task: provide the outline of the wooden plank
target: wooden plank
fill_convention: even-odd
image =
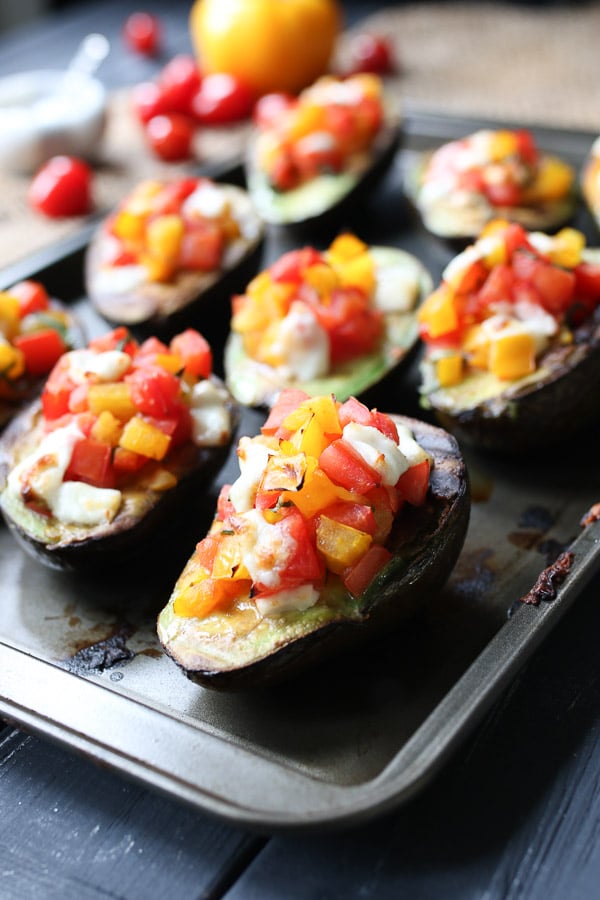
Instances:
[[[486,900],[561,900],[565,898],[596,899],[600,880],[600,700],[597,637],[600,626],[600,608],[597,602],[600,585],[597,580],[579,601],[492,712],[483,727],[433,785],[399,813],[348,833],[329,837],[289,836],[274,838],[240,878],[226,900],[251,900],[268,897],[305,898],[427,898],[450,897],[454,900],[485,896]]]
[[[264,844],[264,840],[229,827],[124,780],[55,745],[12,729],[4,729],[0,734],[0,896],[5,900],[40,897],[46,900],[97,900],[108,897],[146,900],[150,897],[219,897]]]

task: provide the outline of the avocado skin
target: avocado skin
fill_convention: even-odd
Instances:
[[[506,387],[500,381],[498,394],[479,403],[461,407],[460,400],[452,411],[444,401],[448,394],[443,388],[435,391],[423,401],[423,405],[430,408],[441,425],[455,435],[459,441],[487,450],[507,455],[533,451],[542,447],[558,447],[573,436],[598,420],[598,396],[600,392],[600,308],[592,317],[575,330],[573,343],[548,350],[540,359],[540,377],[530,382],[517,381]]]
[[[412,429],[417,440],[434,458],[428,497],[424,505],[418,509],[406,506],[387,544],[394,556],[355,604],[342,614],[298,638],[279,643],[269,652],[249,663],[238,666],[233,659],[230,666],[218,666],[211,661],[209,645],[196,655],[196,662],[193,666],[176,645],[163,642],[163,648],[194,683],[217,690],[245,690],[271,685],[289,678],[310,667],[330,659],[333,655],[389,632],[418,609],[440,590],[452,570],[462,548],[469,520],[470,502],[468,474],[456,440],[438,427],[406,417],[392,416]]]
[[[112,577],[116,569],[131,569],[131,565],[144,565],[144,570],[164,559],[164,542],[171,537],[171,529],[176,540],[179,533],[183,542],[186,529],[199,514],[193,503],[201,497],[202,488],[208,484],[225,462],[230,448],[228,443],[218,447],[198,447],[189,443],[177,449],[171,456],[169,467],[178,477],[178,483],[173,489],[161,492],[142,490],[129,494],[131,500],[110,524],[91,528],[62,525],[60,540],[50,541],[45,533],[43,517],[30,514],[29,519],[16,514],[13,506],[7,507],[0,493],[0,510],[17,543],[31,556],[49,568]],[[36,426],[41,417],[41,403],[36,400],[13,421],[0,440],[0,491],[4,491],[8,474],[13,465],[17,448]],[[230,408],[233,436],[238,425],[239,413],[237,405],[231,401]]]

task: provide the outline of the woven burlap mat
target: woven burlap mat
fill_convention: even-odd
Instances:
[[[600,6],[526,7],[493,3],[414,3],[387,9],[368,18],[359,28],[384,33],[393,41],[402,71],[389,86],[409,113],[428,112],[600,132]],[[94,189],[96,212],[111,209],[134,183],[144,177],[186,171],[190,167],[159,164],[147,150],[140,127],[131,112],[128,92],[122,91],[111,97],[106,131],[95,172]],[[29,179],[0,174],[0,267],[10,265],[57,243],[81,229],[82,219],[50,221],[29,210],[26,200]],[[198,163],[218,165],[241,154],[247,134],[247,127],[200,131],[196,148]],[[347,39],[340,43],[340,58],[344,55]]]

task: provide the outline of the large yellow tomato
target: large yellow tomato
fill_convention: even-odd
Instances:
[[[225,72],[235,75],[260,94],[275,91],[297,92],[312,82],[326,71],[341,23],[340,8],[336,0],[195,0],[190,16],[190,26],[192,41],[203,72]]]

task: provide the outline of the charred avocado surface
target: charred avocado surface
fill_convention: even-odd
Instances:
[[[197,211],[194,205],[194,192],[180,198],[171,212],[152,212],[151,199],[144,214],[146,234],[151,227],[157,229],[156,247],[141,246],[139,238],[122,239],[122,253],[130,253],[130,261],[112,264],[115,251],[113,229],[119,225],[119,211],[100,227],[90,242],[85,261],[86,290],[93,306],[110,324],[123,324],[143,334],[170,336],[187,325],[197,325],[213,344],[225,337],[230,314],[230,295],[242,289],[258,268],[265,234],[264,225],[255,210],[246,191],[236,186],[210,183]],[[189,258],[189,266],[169,261]],[[187,179],[185,183],[193,181],[205,186],[206,180]],[[137,228],[126,219],[122,228]],[[159,220],[171,219],[171,223],[151,225]],[[220,238],[218,230],[222,225],[226,236]],[[163,191],[169,190],[169,183],[163,183]],[[192,243],[198,239],[198,250]]]
[[[225,348],[225,364],[226,382],[234,397],[243,404],[257,406],[272,406],[281,390],[290,387],[298,388],[311,395],[332,394],[342,401],[351,396],[358,396],[380,381],[404,360],[416,343],[418,336],[417,311],[420,303],[432,288],[432,281],[428,272],[414,256],[398,248],[386,247],[365,247],[372,262],[375,282],[372,305],[382,312],[382,333],[373,349],[340,361],[329,362],[327,372],[306,377],[298,366],[295,370],[289,362],[282,359],[281,364],[271,365],[249,355],[244,346],[244,335],[232,329]],[[299,354],[306,350],[290,337],[288,347],[290,354]]]
[[[455,440],[442,429],[405,417],[393,416],[394,421],[409,428],[420,445],[431,457],[431,475],[425,502],[419,506],[404,505],[385,544],[392,555],[364,591],[354,597],[336,578],[326,584],[316,604],[306,609],[291,609],[266,615],[258,614],[254,601],[249,597],[228,611],[216,611],[204,619],[178,615],[173,607],[186,580],[185,569],[158,621],[158,634],[165,650],[192,680],[204,686],[221,689],[244,689],[275,682],[327,658],[333,653],[394,627],[441,587],[454,565],[462,546],[469,518],[469,493],[466,469]]]

